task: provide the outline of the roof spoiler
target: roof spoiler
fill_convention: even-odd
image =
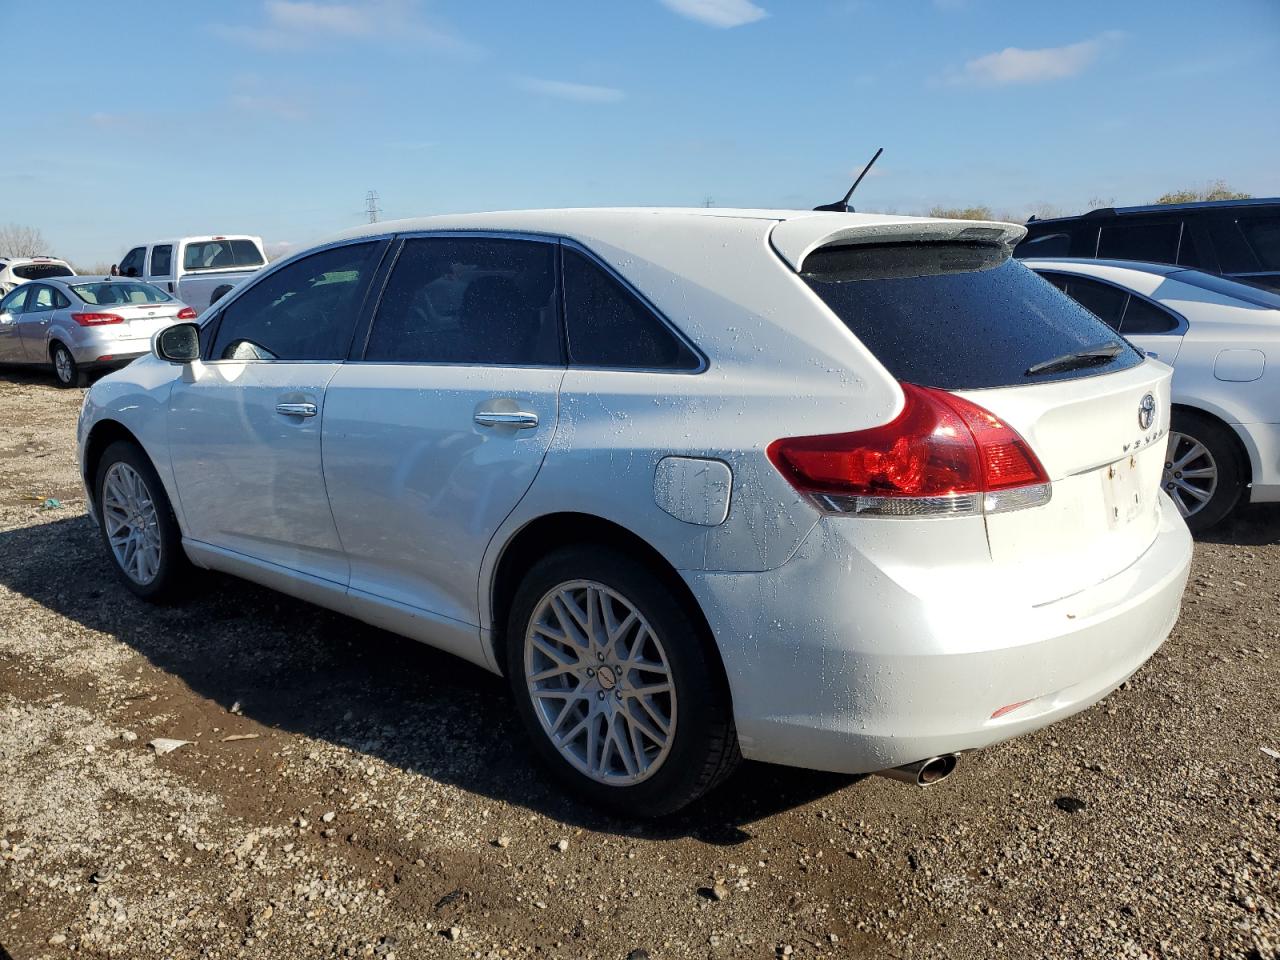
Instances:
[[[857,223],[841,226],[834,226],[835,217],[803,216],[776,223],[770,234],[770,242],[780,257],[799,273],[807,256],[818,248],[833,245],[877,244],[907,242],[971,242],[1014,245],[1026,235],[1026,226],[996,221],[972,221],[926,218],[906,220],[900,217],[863,214],[856,217]]]

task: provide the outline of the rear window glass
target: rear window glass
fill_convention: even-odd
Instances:
[[[151,304],[169,302],[172,298],[157,287],[142,282],[124,281],[103,281],[99,282],[72,285],[70,289],[83,301],[90,304],[100,305]]]
[[[251,267],[260,266],[265,262],[256,245],[251,240],[237,239],[235,240],[214,240],[187,244],[183,254],[183,270],[190,271]]]
[[[53,263],[32,263],[13,267],[11,272],[17,277],[24,280],[37,280],[53,277],[74,276],[74,271],[65,264]]]
[[[1127,369],[1142,362],[1141,355],[1094,315],[1010,256],[1004,247],[977,244],[925,243],[825,247],[813,252],[803,263],[801,277],[897,379],[915,384],[950,389],[977,389],[1064,380]],[[1117,352],[1112,356],[1083,358],[1031,372],[1033,368],[1076,353],[1100,348]]]

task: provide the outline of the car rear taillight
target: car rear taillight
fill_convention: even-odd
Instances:
[[[770,460],[797,490],[812,497],[822,508],[833,512],[888,516],[924,516],[991,513],[1041,505],[1051,498],[1051,484],[1038,458],[1017,431],[980,406],[946,391],[903,383],[904,410],[890,423],[863,431],[775,440],[767,450]]]
[[[118,315],[107,313],[72,313],[72,319],[78,324],[82,326],[93,326],[123,323],[123,318]]]
[[[188,306],[181,309],[175,317],[179,320],[192,320],[196,319],[197,315],[196,311],[192,308]]]

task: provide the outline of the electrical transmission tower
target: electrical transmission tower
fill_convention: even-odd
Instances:
[[[379,215],[382,211],[378,205],[379,196],[375,190],[369,190],[366,195],[365,202],[365,211],[368,217],[368,223],[378,223]]]

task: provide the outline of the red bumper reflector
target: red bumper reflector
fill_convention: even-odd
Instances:
[[[998,709],[992,713],[990,719],[996,719],[1008,714],[1033,701],[1029,699],[1009,704]]]

